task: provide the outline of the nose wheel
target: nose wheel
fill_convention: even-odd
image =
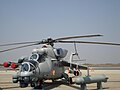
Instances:
[[[23,88],[27,87],[28,85],[28,83],[23,82],[25,81],[20,81],[20,87]]]

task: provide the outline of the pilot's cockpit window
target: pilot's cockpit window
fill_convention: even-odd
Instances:
[[[37,61],[40,63],[45,61],[45,57],[44,54],[39,54],[39,59]]]
[[[33,55],[29,58],[32,59],[34,59],[32,60],[37,59],[37,54],[31,54]]]
[[[45,58],[46,54],[42,53],[44,54],[33,53],[30,58],[30,60],[34,60],[39,62],[40,63],[45,61]]]

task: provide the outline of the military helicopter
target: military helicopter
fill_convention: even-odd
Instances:
[[[73,73],[74,71],[74,68],[81,69],[88,69],[88,67],[87,66],[76,64],[78,63],[71,62],[68,60],[64,60],[65,56],[66,57],[68,50],[61,48],[55,48],[54,45],[56,43],[77,43],[94,44],[112,45],[120,46],[120,44],[116,43],[100,42],[96,42],[78,41],[72,41],[67,39],[85,38],[87,38],[103,36],[104,35],[97,34],[95,35],[91,35],[77,36],[63,37],[55,39],[49,38],[42,40],[43,41],[25,42],[16,43],[6,44],[0,45],[0,47],[4,46],[17,45],[23,45],[21,46],[20,46],[3,50],[0,51],[0,53],[1,53],[17,49],[31,46],[43,44],[42,48],[39,48],[33,49],[32,54],[28,57],[19,58],[17,63],[13,62],[4,62],[3,65],[4,67],[8,67],[11,66],[11,68],[15,69],[19,67],[19,71],[15,74],[14,73],[12,80],[13,78],[13,83],[17,83],[19,82],[21,88],[27,87],[30,84],[31,87],[38,88],[42,88],[42,87],[44,84],[44,80],[50,79],[51,80],[54,82],[56,79],[60,79],[65,78],[66,82],[68,83],[72,83],[72,78],[67,75],[69,74],[65,73],[65,67],[70,67],[70,69]],[[76,53],[72,55],[77,55],[77,53]],[[79,74],[75,74],[74,72],[74,75],[78,75]],[[78,73],[77,71],[76,73]],[[75,48],[76,50],[76,47]]]

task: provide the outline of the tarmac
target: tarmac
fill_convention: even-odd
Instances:
[[[91,76],[104,74],[109,78],[108,81],[109,82],[104,83],[103,81],[103,84],[102,82],[103,90],[120,90],[120,70],[90,70],[90,74]],[[33,89],[29,86],[26,88],[21,88],[19,87],[19,83],[14,84],[13,82],[12,84],[12,74],[15,73],[16,73],[16,71],[8,70],[0,70],[0,90],[31,90]],[[63,82],[62,80],[58,80],[53,83],[52,82],[51,80],[46,80],[45,83],[44,90],[64,90],[62,89],[67,90],[80,90],[80,86],[75,84],[70,85],[65,83],[63,79]],[[96,83],[92,84],[87,84],[87,89],[90,90],[98,90],[96,89],[97,87]],[[81,69],[82,75],[83,76],[85,76],[87,72],[88,71],[82,70]],[[73,80],[75,79],[74,77]]]

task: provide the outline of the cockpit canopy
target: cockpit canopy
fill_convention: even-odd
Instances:
[[[40,54],[36,53],[34,53],[30,56],[30,60],[38,61],[40,63],[45,61],[45,58],[46,54],[44,53]]]
[[[37,63],[33,62],[35,63],[31,62],[27,61],[29,62],[26,62],[22,63],[21,68],[22,73],[23,72],[27,71],[31,71],[35,70]]]
[[[31,71],[35,70],[36,67],[37,69],[38,63],[41,63],[45,61],[46,54],[44,53],[39,54],[37,53],[32,53],[32,54],[27,61],[22,63],[21,66],[21,71],[23,72],[27,71]]]

